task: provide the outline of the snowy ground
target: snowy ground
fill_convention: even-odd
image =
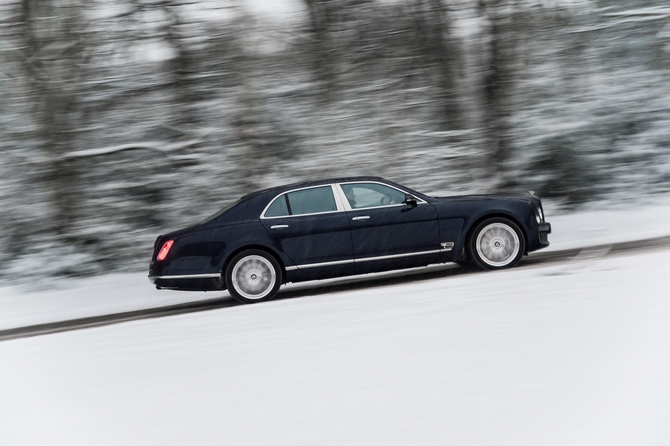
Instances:
[[[321,445],[660,445],[670,445],[670,298],[666,281],[670,250],[655,251],[482,274],[476,274],[270,302],[30,338],[0,342],[0,445],[55,445]]]
[[[145,273],[129,274],[112,274],[100,277],[44,283],[39,284],[43,289],[37,289],[33,286],[0,287],[0,330],[29,325],[157,307],[193,301],[217,298],[228,293],[194,293],[155,290],[150,284]],[[552,222],[553,230],[550,240],[552,244],[547,250],[557,250],[636,240],[670,235],[670,197],[661,197],[654,201],[648,200],[645,204],[633,206],[629,203],[615,206],[610,203],[606,209],[566,214],[561,214],[548,205],[546,211],[548,221]]]

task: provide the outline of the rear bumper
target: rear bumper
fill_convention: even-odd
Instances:
[[[192,291],[212,291],[225,289],[223,277],[217,273],[211,274],[176,275],[168,276],[155,276],[149,275],[148,278],[151,283],[155,285],[157,289],[166,289]]]

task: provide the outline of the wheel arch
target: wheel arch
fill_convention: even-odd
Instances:
[[[231,261],[235,256],[241,252],[252,249],[256,249],[264,251],[273,256],[273,258],[277,261],[281,268],[282,278],[282,283],[285,283],[286,277],[286,268],[284,263],[280,255],[271,248],[267,246],[259,244],[250,244],[241,246],[230,252],[223,263],[221,271],[222,277],[225,277],[226,272],[229,265]]]
[[[480,223],[488,219],[495,218],[504,218],[509,220],[516,224],[521,231],[524,238],[524,255],[528,254],[528,232],[526,228],[516,216],[502,211],[494,211],[480,216],[473,220],[466,229],[466,235],[464,239],[464,247],[468,246],[474,230]]]

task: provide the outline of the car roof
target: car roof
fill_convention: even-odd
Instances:
[[[268,188],[253,192],[242,197],[241,200],[246,200],[262,194],[272,192],[279,193],[290,190],[304,187],[317,186],[323,184],[327,184],[357,181],[379,181],[391,184],[396,184],[381,177],[369,176],[355,176],[353,177],[346,177],[332,178],[317,180],[311,180],[299,182]]]

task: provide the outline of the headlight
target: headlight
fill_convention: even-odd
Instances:
[[[534,207],[535,210],[536,220],[538,224],[542,223],[544,221],[544,217],[541,205],[536,204]]]

